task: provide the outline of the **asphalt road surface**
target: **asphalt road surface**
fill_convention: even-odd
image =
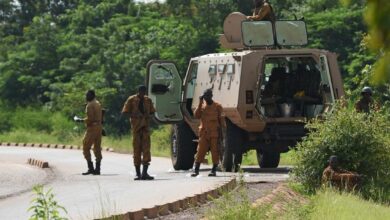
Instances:
[[[56,199],[60,205],[64,206],[68,212],[67,217],[71,219],[91,219],[151,207],[173,201],[212,189],[229,180],[238,174],[218,172],[218,177],[207,177],[209,170],[203,170],[198,178],[190,178],[190,171],[173,171],[170,159],[164,158],[153,158],[151,164],[149,173],[155,177],[155,181],[133,181],[134,173],[131,155],[107,152],[103,152],[101,176],[81,176],[82,172],[86,171],[86,163],[80,150],[72,150],[18,147],[0,147],[0,219],[28,219],[32,214],[26,210],[31,206],[30,202],[34,195],[31,191],[32,187],[37,184],[44,184],[46,190],[52,188]],[[261,170],[247,167],[244,177],[246,181],[264,181],[273,182],[285,180],[289,175],[285,172],[256,172]],[[43,169],[26,164],[28,157],[49,162],[50,169]],[[209,168],[207,165],[202,167]]]

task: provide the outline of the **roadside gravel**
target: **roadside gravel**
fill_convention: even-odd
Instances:
[[[277,188],[280,183],[278,182],[253,182],[244,184],[245,190],[242,190],[247,193],[249,201],[253,203],[257,199],[265,196],[272,192],[273,189]],[[211,201],[198,207],[188,209],[184,211],[159,218],[165,220],[196,220],[201,219],[204,217],[208,210],[215,207],[214,201]],[[239,198],[239,193],[236,189],[235,191],[231,192],[233,198]]]

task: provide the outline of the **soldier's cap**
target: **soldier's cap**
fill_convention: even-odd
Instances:
[[[207,89],[203,92],[203,96],[207,96],[211,95],[212,97],[213,94],[212,89]]]
[[[138,92],[146,92],[147,91],[147,87],[144,85],[139,85],[138,88]]]

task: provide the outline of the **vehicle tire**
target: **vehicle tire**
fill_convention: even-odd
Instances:
[[[172,126],[171,137],[171,157],[174,169],[177,170],[187,170],[192,168],[194,161],[194,156],[196,152],[197,143],[192,140],[197,138],[187,123],[183,121],[179,123]]]
[[[280,153],[278,152],[272,152],[262,151],[264,152],[257,151],[257,158],[260,168],[277,168],[279,164],[280,160]]]
[[[222,145],[223,156],[222,159],[223,170],[227,172],[238,171],[239,166],[241,165],[242,159],[242,152],[243,134],[242,130],[231,122],[230,120],[226,119],[226,129],[223,130],[222,134],[223,136],[221,145]]]

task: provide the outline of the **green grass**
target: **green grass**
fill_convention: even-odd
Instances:
[[[33,129],[16,129],[16,130],[4,133],[0,133],[0,142],[36,143],[61,144],[82,145],[82,141],[84,128],[80,125],[73,128],[73,132],[63,132],[61,128],[50,133],[45,131],[39,132]],[[170,157],[170,135],[171,125],[163,125],[156,129],[152,130],[151,139],[151,150],[153,156]],[[112,147],[115,151],[123,153],[132,153],[132,138],[129,131],[129,135],[118,137],[114,137],[109,135],[103,138],[102,143],[102,147]],[[243,156],[243,165],[258,165],[257,158],[255,150],[252,150]],[[295,151],[290,151],[287,153],[282,153],[280,165],[295,165],[294,157]],[[209,153],[206,158],[211,162],[211,156]]]
[[[243,157],[243,165],[258,165],[256,150],[249,150]],[[295,160],[294,158],[295,152],[294,150],[290,150],[289,152],[281,154],[280,165],[295,165]]]
[[[308,219],[317,220],[333,220],[335,219],[352,220],[362,219],[367,220],[381,220],[390,219],[390,207],[378,204],[371,201],[364,200],[356,195],[345,193],[341,193],[333,191],[328,189],[318,193],[313,200],[313,207],[312,212],[308,215]]]
[[[47,132],[40,132],[33,130],[17,129],[17,130],[4,133],[0,134],[0,142],[34,143],[61,144],[77,145],[82,146],[83,133],[82,131],[69,134],[65,136],[54,134],[50,134]],[[151,140],[152,140],[151,147],[152,155],[155,156],[169,157],[170,153],[169,142],[170,126],[161,126],[160,129],[152,131]],[[132,153],[132,139],[130,134],[120,138],[110,137],[112,136],[103,137],[102,144],[103,147],[112,147],[115,151],[123,153]]]
[[[308,204],[300,205],[295,202],[290,202],[285,212],[275,212],[271,210],[270,204],[266,204],[260,207],[255,208],[251,207],[251,203],[248,199],[246,190],[241,188],[233,195],[229,194],[225,194],[220,198],[215,201],[215,207],[209,209],[206,213],[206,218],[211,220],[240,219],[266,219],[289,220],[333,220],[337,219],[348,220],[385,220],[390,219],[390,207],[376,203],[372,201],[367,201],[356,195],[348,193],[341,193],[328,188],[320,191],[316,194],[311,196]],[[282,197],[271,202],[273,203],[283,198]]]
[[[242,220],[263,219],[269,219],[266,214],[270,207],[265,206],[257,208],[252,208],[247,194],[247,190],[243,187],[239,187],[236,192],[232,193],[225,193],[218,199],[214,200],[215,206],[207,210],[205,214],[206,219],[215,220],[234,220],[238,219]]]

